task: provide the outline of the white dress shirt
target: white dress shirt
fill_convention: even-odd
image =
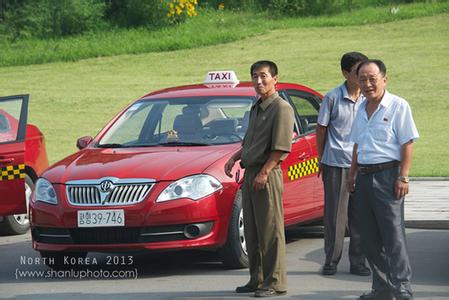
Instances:
[[[366,111],[367,100],[361,104],[353,124],[350,137],[351,141],[358,145],[357,156],[358,154],[358,163],[363,164],[375,164],[387,162],[395,160],[401,161],[401,146],[410,141],[420,137],[413,119],[411,109],[407,101],[386,91],[379,105],[369,120]]]

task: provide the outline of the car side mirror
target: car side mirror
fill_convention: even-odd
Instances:
[[[76,147],[80,150],[84,149],[85,148],[92,142],[93,138],[90,136],[86,136],[82,137],[77,140]]]

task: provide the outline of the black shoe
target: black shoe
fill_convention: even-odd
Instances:
[[[286,295],[287,292],[285,291],[277,291],[273,289],[269,288],[271,289],[260,289],[256,290],[255,294],[253,295],[256,297],[274,297],[279,296]]]
[[[364,266],[358,266],[356,267],[351,267],[350,269],[350,273],[355,275],[362,276],[367,276],[371,275],[371,271],[368,267]]]
[[[335,265],[326,264],[323,266],[322,273],[324,275],[332,275],[336,274],[337,270],[337,266]]]
[[[413,300],[413,296],[412,293],[406,290],[402,291],[397,292],[399,293],[395,293],[395,296],[396,300]]]
[[[251,293],[256,291],[256,288],[250,286],[244,285],[245,286],[240,286],[236,288],[235,292],[238,293]]]
[[[379,291],[378,290],[374,290],[369,293],[361,295],[358,299],[361,300],[394,300],[393,294],[392,292],[383,290]]]

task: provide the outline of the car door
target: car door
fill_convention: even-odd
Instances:
[[[316,192],[322,189],[320,178],[317,178],[318,166],[318,156],[316,148],[316,138],[315,129],[319,107],[319,103],[314,95],[302,91],[294,90],[288,90],[283,92],[283,97],[288,99],[295,112],[295,135],[293,139],[291,152],[282,165],[284,172],[284,191],[285,213],[286,225],[307,221],[313,219],[323,207],[323,203],[322,194]]]
[[[28,106],[28,95],[18,95],[16,96],[0,97],[0,216],[24,213],[27,212],[25,197],[25,166],[24,162],[25,150],[25,142],[26,126]]]

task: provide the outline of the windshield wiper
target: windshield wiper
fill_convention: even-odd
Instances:
[[[182,142],[176,141],[178,142],[171,142],[161,143],[158,145],[165,146],[208,146],[212,144],[207,143],[189,142]]]
[[[108,143],[104,144],[97,144],[96,147],[99,148],[120,148],[124,147],[124,145],[116,143]]]
[[[157,144],[131,144],[127,145],[123,145],[123,147],[129,148],[140,147],[155,147],[159,145]]]

